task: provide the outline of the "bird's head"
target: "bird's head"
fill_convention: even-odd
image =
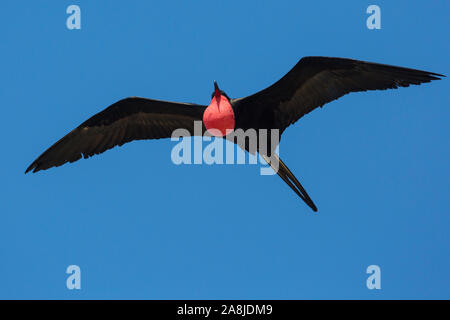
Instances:
[[[221,91],[216,81],[214,79],[214,90],[211,96],[211,99],[215,97],[220,99],[221,96],[223,96],[227,98],[227,100],[231,100],[230,99],[226,93],[222,90]]]

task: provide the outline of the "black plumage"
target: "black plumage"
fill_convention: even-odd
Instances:
[[[280,134],[290,125],[312,110],[351,92],[392,89],[429,82],[440,79],[443,75],[425,71],[342,58],[318,57],[304,57],[282,78],[267,88],[247,97],[236,99],[230,99],[226,96],[233,109],[235,120],[235,129],[257,129],[279,130]],[[34,161],[26,170],[35,172],[78,160],[82,157],[86,158],[103,152],[116,146],[135,140],[169,138],[175,129],[184,128],[194,135],[194,121],[202,121],[202,116],[207,106],[163,101],[133,97],[120,100],[89,119],[58,141]],[[316,212],[317,208],[298,180],[281,160],[276,156],[275,158],[279,163],[278,175]],[[276,146],[267,141],[269,148],[263,156],[272,167],[270,157]],[[243,148],[252,153],[259,150],[250,150],[245,144]],[[203,125],[202,133],[206,130]]]
[[[135,140],[168,138],[176,128],[184,128],[194,135],[194,121],[201,121],[206,106],[191,104],[169,102],[135,97],[130,97],[117,102],[87,120],[58,141],[42,154],[26,169],[26,173],[32,170],[35,172],[78,160],[82,157],[87,158],[103,152],[116,146],[120,146],[128,142]]]

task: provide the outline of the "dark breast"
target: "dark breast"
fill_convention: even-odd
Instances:
[[[231,100],[231,104],[233,108],[235,115],[235,127],[245,130],[252,128],[257,130],[260,129],[270,129],[277,128],[275,121],[274,112],[275,108],[268,108],[261,105],[250,108],[240,107],[240,98],[235,100]]]
[[[237,140],[235,136],[233,139],[228,138],[228,140],[232,141],[245,150],[254,155],[256,151],[270,156],[271,154],[278,144],[271,138],[272,134],[272,129],[278,129],[275,123],[275,115],[274,117],[275,108],[265,108],[262,106],[256,106],[253,108],[244,108],[240,106],[240,99],[230,100],[235,114],[235,132],[239,129],[246,131],[250,129],[256,130],[257,136],[256,150],[253,150],[252,145],[246,137],[242,146]],[[259,135],[261,129],[267,129],[267,136]],[[281,137],[281,130],[279,130],[278,142]],[[267,147],[262,150],[259,148],[264,145]],[[265,137],[265,142],[260,140]],[[263,152],[264,149],[268,151]]]

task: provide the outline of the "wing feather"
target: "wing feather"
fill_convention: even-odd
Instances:
[[[42,154],[26,169],[26,173],[30,171],[35,172],[78,160],[82,157],[87,158],[103,152],[116,146],[121,146],[126,143],[135,140],[169,138],[175,129],[185,128],[194,136],[194,121],[201,121],[205,106],[191,104],[177,103],[134,97],[120,100],[101,112],[91,117],[54,144]],[[205,130],[203,126],[202,132]]]
[[[341,97],[351,92],[392,89],[429,82],[440,79],[443,75],[430,72],[350,59],[325,57],[304,57],[281,79],[269,87],[248,97],[237,99],[233,101],[242,120],[241,125],[244,129],[254,127],[259,123],[264,123],[282,131],[288,126],[316,108]],[[273,121],[261,121],[264,117],[273,119]]]

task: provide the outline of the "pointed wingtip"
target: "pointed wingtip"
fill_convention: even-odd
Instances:
[[[318,209],[314,203],[311,199],[312,198],[307,197],[309,198],[306,200],[309,200],[304,202],[312,209],[314,213],[317,213],[318,211]]]
[[[23,173],[26,174],[31,171],[32,172],[36,172],[36,170],[32,170],[36,167],[34,162],[26,169],[27,170]]]

